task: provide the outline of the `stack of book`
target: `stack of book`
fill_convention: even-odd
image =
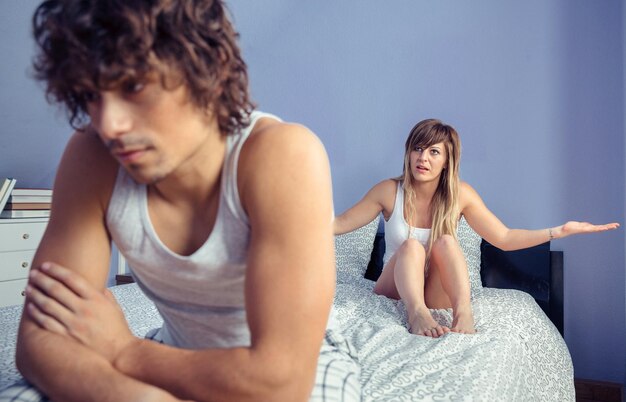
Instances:
[[[50,214],[50,210],[52,198],[52,189],[35,189],[13,188],[2,210],[1,204],[2,200],[0,198],[0,218],[35,218],[48,217]]]
[[[16,179],[9,178],[0,179],[0,214],[4,208],[7,203],[13,189],[16,183]]]

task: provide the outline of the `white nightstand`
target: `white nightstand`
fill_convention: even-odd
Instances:
[[[48,218],[29,218],[27,219],[0,219],[0,307],[9,305],[20,304],[24,302],[24,289],[26,285],[29,269],[37,247],[42,237],[48,222]]]

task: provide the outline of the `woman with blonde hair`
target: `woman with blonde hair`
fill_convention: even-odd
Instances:
[[[460,143],[459,136],[454,128],[436,119],[426,119],[415,125],[406,139],[403,172],[400,177],[382,181],[370,189],[363,199],[335,219],[334,226],[335,234],[342,234],[363,226],[382,212],[385,222],[385,239],[386,247],[383,270],[374,288],[375,293],[403,301],[407,311],[410,333],[437,338],[451,331],[466,334],[476,333],[470,299],[470,287],[466,263],[456,237],[458,220],[463,215],[471,227],[484,239],[503,250],[514,250],[530,247],[554,239],[581,233],[599,232],[618,228],[619,224],[594,225],[586,222],[571,221],[556,227],[537,230],[509,229],[486,207],[478,193],[468,184],[459,180]],[[451,328],[441,325],[433,319],[429,309],[450,309],[454,310]]]

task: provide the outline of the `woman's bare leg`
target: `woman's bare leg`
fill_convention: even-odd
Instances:
[[[453,308],[453,321],[451,331],[469,334],[475,333],[473,312],[471,307],[469,277],[465,259],[458,243],[452,236],[444,235],[434,243],[431,250],[429,275],[426,281],[425,292],[426,304],[431,308]]]
[[[425,276],[424,278],[425,252],[424,248],[417,240],[409,239],[404,242],[389,261],[378,280],[374,289],[375,293],[396,299],[402,299],[406,307],[411,333],[419,335],[431,336],[436,338],[448,332],[449,328],[440,325],[433,318],[425,302],[424,295]]]

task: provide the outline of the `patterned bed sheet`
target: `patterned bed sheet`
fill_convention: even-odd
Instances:
[[[373,282],[364,279],[354,284],[338,284],[334,305],[341,330],[359,352],[364,401],[466,400],[541,401],[574,401],[573,370],[570,355],[557,330],[529,295],[515,290],[483,289],[474,296],[473,305],[478,333],[474,335],[449,334],[439,339],[411,335],[407,330],[406,312],[402,303],[372,293]],[[142,336],[151,329],[161,325],[162,320],[153,304],[147,299],[135,284],[110,288],[120,302],[135,336]],[[0,308],[0,390],[21,378],[13,363],[16,335],[21,306]],[[432,310],[439,323],[450,325],[452,317],[449,310]]]
[[[110,289],[117,299],[123,310],[132,332],[137,336],[143,337],[150,329],[160,327],[163,321],[154,305],[134,283],[127,285],[115,286]],[[22,310],[22,305],[18,305],[0,308],[0,391],[21,378],[14,364],[14,359],[17,331]]]
[[[476,292],[472,302],[478,334],[472,335],[448,334],[438,339],[412,335],[408,332],[406,312],[402,303],[372,293],[373,283],[364,279],[362,283],[338,285],[335,306],[342,331],[359,352],[364,401],[440,401],[460,400],[517,401],[539,400],[544,401],[571,401],[575,400],[572,363],[568,349],[557,330],[529,294],[514,290],[484,289]],[[452,319],[451,310],[431,310],[437,321],[444,325],[450,326]]]

